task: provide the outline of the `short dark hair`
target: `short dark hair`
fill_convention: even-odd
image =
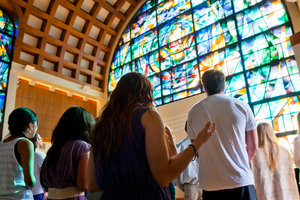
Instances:
[[[8,127],[11,136],[22,137],[26,137],[23,132],[29,127],[29,123],[35,123],[35,121],[38,125],[38,121],[36,113],[35,113],[30,109],[26,107],[21,107],[12,111],[8,119]]]
[[[225,76],[221,71],[213,69],[214,70],[209,70],[205,72],[204,73],[202,76],[202,81],[204,85],[204,87],[208,95],[211,95],[219,93],[224,91],[225,87]]]

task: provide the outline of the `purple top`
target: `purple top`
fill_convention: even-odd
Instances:
[[[71,140],[66,143],[63,147],[59,156],[58,155],[58,160],[55,169],[47,167],[48,158],[47,155],[42,166],[40,176],[40,182],[44,188],[62,188],[74,186],[77,187],[77,171],[79,162],[82,156],[90,149],[90,145],[84,141],[78,140]],[[75,198],[68,198],[71,199],[85,199],[83,195]]]
[[[145,132],[141,122],[141,117],[149,108],[143,107],[134,111],[132,118],[132,138],[127,131],[124,134],[124,139],[117,153],[104,164],[100,166],[95,164],[97,182],[99,187],[104,191],[101,200],[135,200],[139,199],[148,200],[169,200],[166,190],[155,181],[148,165],[145,147]],[[98,155],[96,150],[94,155],[95,161]]]

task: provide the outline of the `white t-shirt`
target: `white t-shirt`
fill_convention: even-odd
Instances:
[[[33,194],[34,195],[40,194],[45,192],[44,191],[41,185],[40,180],[40,170],[44,160],[46,156],[43,152],[36,150],[35,154],[34,155],[34,173],[36,180],[36,184],[31,190]]]
[[[249,105],[241,101],[222,94],[216,94],[207,97],[202,101],[193,106],[188,115],[188,134],[191,139],[195,139],[196,136],[208,121],[216,122],[216,129],[213,135],[199,150],[199,183],[201,188],[208,191],[236,188],[254,184],[253,174],[250,168],[245,139],[246,131],[254,130],[256,127],[256,122]]]

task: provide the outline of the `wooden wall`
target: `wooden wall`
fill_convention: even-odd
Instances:
[[[87,110],[95,117],[97,112],[96,108],[97,108],[96,102],[92,101],[84,101],[79,97],[73,96],[69,97],[62,91],[54,91],[52,92],[47,89],[37,85],[33,86],[29,85],[26,81],[20,80],[17,90],[15,106],[16,108],[24,106],[29,108],[33,110],[38,116],[39,124],[38,133],[43,137],[44,141],[49,142],[53,131],[59,119],[62,115],[69,107],[74,106],[79,106],[84,108]]]

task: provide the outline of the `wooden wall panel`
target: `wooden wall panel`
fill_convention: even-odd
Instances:
[[[56,125],[59,119],[62,115],[69,107],[74,106],[79,106],[84,108],[87,110],[95,117],[97,112],[96,108],[97,108],[96,102],[90,101],[83,101],[78,98],[73,98],[57,92],[53,92],[44,89],[29,85],[23,81],[20,81],[19,86],[17,90],[15,108],[24,106],[29,108],[33,110],[37,115],[39,120],[39,124],[38,133],[43,137],[46,142],[51,138],[52,132]]]

